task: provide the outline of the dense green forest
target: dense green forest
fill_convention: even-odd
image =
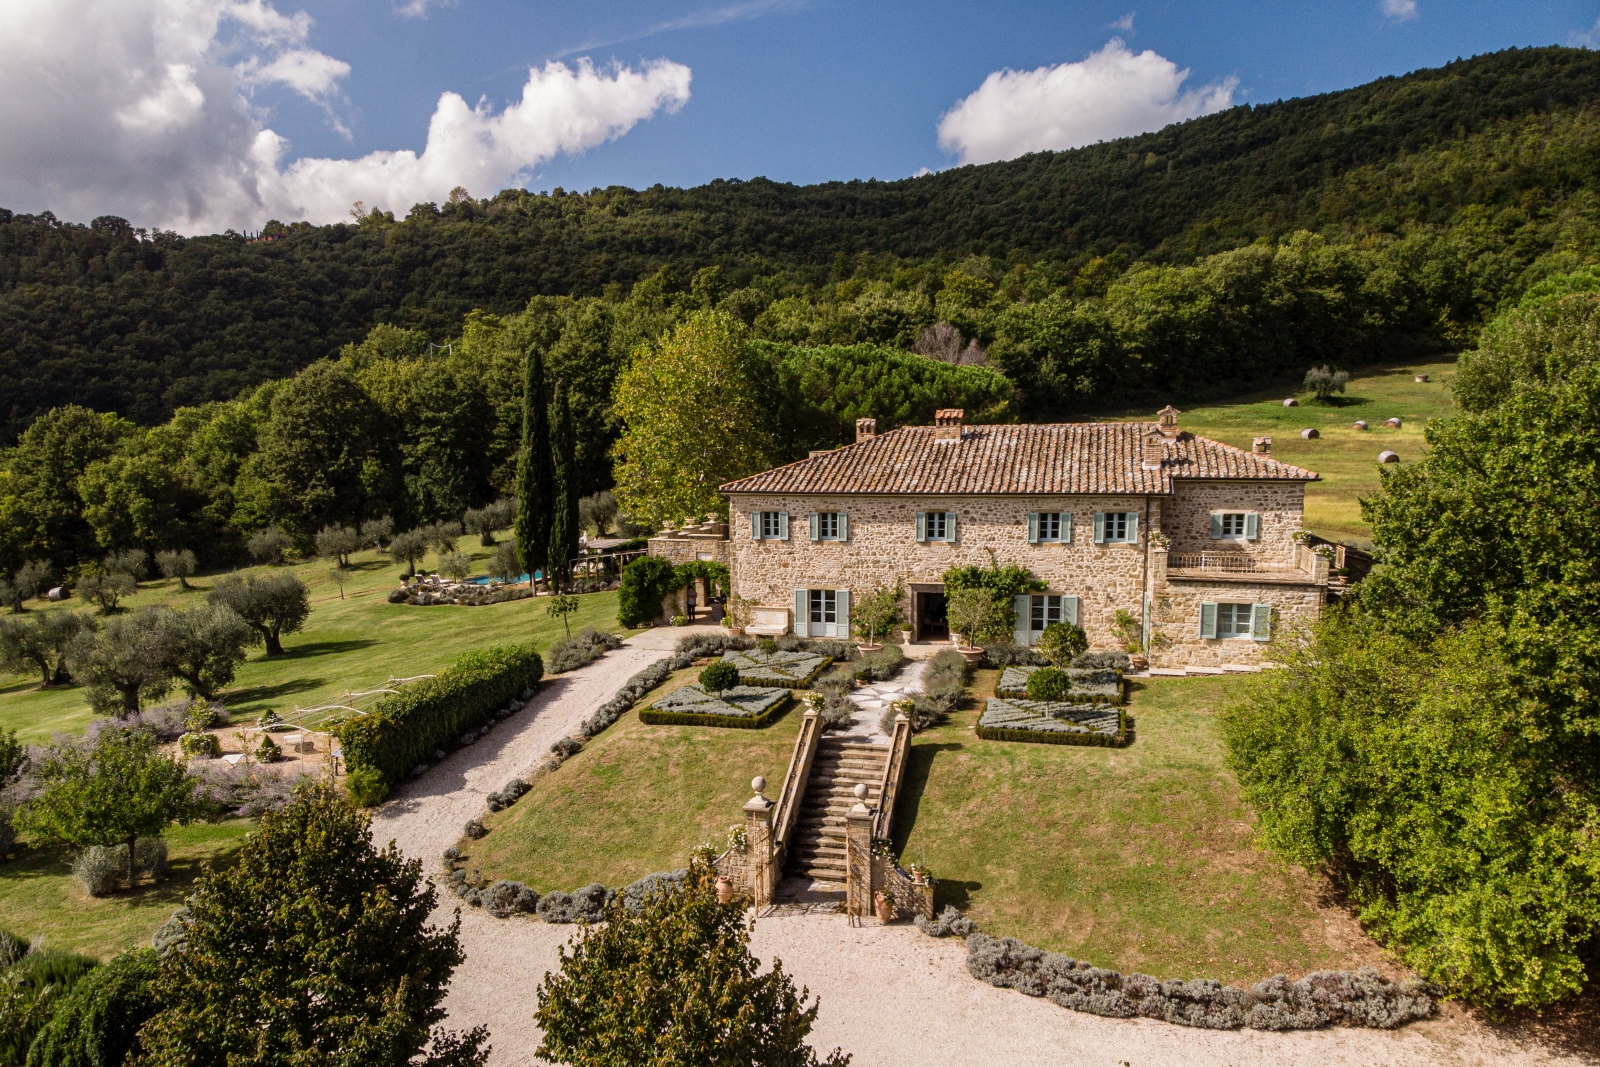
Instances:
[[[1015,384],[1026,416],[1049,418],[1156,394],[1182,400],[1284,373],[1313,359],[1340,362],[1458,346],[1491,314],[1538,278],[1585,263],[1595,238],[1600,56],[1584,49],[1509,50],[1317,97],[1239,108],[1137,137],[899,181],[790,186],[764,180],[715,182],[698,188],[536,193],[514,190],[330,226],[268,224],[269,241],[146,233],[115,217],[82,225],[0,211],[0,438],[9,442],[44,411],[72,402],[154,425],[180,407],[235,398],[245,388],[287,376],[390,323],[440,342],[457,335],[470,311],[517,316],[534,296],[589,296],[620,305],[640,280],[653,279],[665,295],[688,294],[703,268],[720,268],[695,297],[715,299],[772,341],[905,346],[938,318],[984,345]],[[1292,262],[1263,263],[1269,251],[1302,230],[1324,242]],[[1215,264],[1210,276],[1172,271],[1260,242],[1264,251]],[[1154,294],[1181,311],[1150,330],[1140,300]],[[1325,330],[1298,329],[1300,316],[1322,317]],[[1236,267],[1248,292],[1233,290]]]

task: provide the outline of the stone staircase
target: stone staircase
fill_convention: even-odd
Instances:
[[[856,803],[855,786],[862,783],[868,787],[867,806],[876,810],[882,777],[890,752],[890,746],[826,733],[819,738],[817,749],[787,853],[786,874],[808,878],[815,882],[844,884],[846,877],[846,813]]]

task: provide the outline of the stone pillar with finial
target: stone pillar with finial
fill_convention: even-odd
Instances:
[[[869,788],[864,784],[857,784],[854,788],[856,803],[846,814],[846,912],[852,919],[869,916],[873,913],[872,886],[872,865],[871,861],[873,812],[865,803]]]
[[[746,817],[747,851],[750,867],[750,887],[754,905],[759,908],[772,903],[775,885],[771,820],[774,803],[763,795],[767,780],[758,775],[750,782],[755,795],[743,806]]]

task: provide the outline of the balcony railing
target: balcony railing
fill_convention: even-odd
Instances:
[[[1273,570],[1286,570],[1291,568],[1264,566],[1251,556],[1237,552],[1202,552],[1198,553],[1169,553],[1167,564],[1169,570],[1195,570],[1232,573],[1252,573]]]

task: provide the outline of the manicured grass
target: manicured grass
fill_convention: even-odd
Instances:
[[[341,701],[347,692],[370,690],[392,677],[407,677],[438,671],[469,649],[504,643],[532,641],[542,649],[564,633],[562,622],[545,615],[548,599],[541,597],[481,607],[390,605],[385,598],[397,584],[402,569],[375,551],[354,555],[343,600],[330,576],[330,565],[321,559],[289,567],[310,587],[313,609],[304,631],[284,638],[286,655],[270,658],[254,648],[225,699],[234,716],[252,719],[270,709],[293,721],[295,706],[307,708]],[[54,731],[79,732],[92,716],[81,686],[39,692],[34,677],[0,677],[0,729],[14,728],[26,740],[47,740]],[[131,608],[163,602],[182,607],[202,603],[216,575],[190,580],[195,590],[185,592],[169,581],[149,582],[123,604]],[[616,593],[583,594],[579,612],[568,620],[573,631],[585,625],[616,630]],[[480,569],[493,550],[481,547],[475,535],[459,542]],[[93,610],[77,600],[56,606],[33,600],[33,610]],[[253,568],[238,573],[264,572],[273,568]]]
[[[170,828],[166,835],[171,872],[166,881],[155,885],[146,880],[138,889],[100,898],[90,897],[70,871],[71,853],[63,849],[19,850],[20,854],[0,864],[0,926],[28,940],[42,935],[49,946],[86,953],[104,959],[126,949],[149,943],[150,936],[184,902],[199,875],[209,867],[230,864],[255,821],[240,819],[219,823]]]
[[[1127,750],[983,741],[973,731],[985,695],[992,691],[997,672],[983,671],[974,679],[974,706],[915,738],[893,833],[904,862],[924,862],[938,879],[938,904],[956,903],[985,930],[1123,971],[1141,971],[1165,978],[1211,977],[1227,981],[1254,981],[1276,973],[1350,967],[1369,962],[1330,945],[1326,915],[1314,908],[1315,883],[1252,847],[1249,814],[1225,765],[1215,714],[1238,696],[1247,678],[1153,680],[1136,686],[1129,708],[1136,720],[1136,740]]]
[[[1423,430],[1428,420],[1455,414],[1448,386],[1454,372],[1454,361],[1365,370],[1354,376],[1336,407],[1315,404],[1297,390],[1281,390],[1245,398],[1235,403],[1197,406],[1182,413],[1178,424],[1184,430],[1248,450],[1255,436],[1271,436],[1273,457],[1319,472],[1322,480],[1307,485],[1305,524],[1310,532],[1360,545],[1370,542],[1370,530],[1360,517],[1359,497],[1375,494],[1379,484],[1377,456],[1382,450],[1394,450],[1405,464],[1419,458],[1425,450]],[[1298,434],[1305,428],[1318,428],[1321,438],[1303,441]],[[1385,429],[1382,424],[1390,416],[1402,419],[1401,430]],[[1116,418],[1154,418],[1150,412],[1124,412]],[[1299,407],[1284,408],[1281,401],[1293,393],[1301,402]],[[1357,419],[1369,422],[1368,432],[1349,428]],[[1415,374],[1429,374],[1428,383],[1414,383]]]
[[[730,826],[743,823],[742,805],[751,797],[750,780],[759,774],[773,784],[767,795],[774,796],[788,764],[802,717],[793,707],[773,724],[760,730],[681,726],[648,726],[639,722],[636,706],[554,772],[539,776],[530,792],[509,810],[485,818],[489,836],[457,846],[469,855],[468,868],[480,868],[485,877],[519,880],[543,892],[572,889],[595,881],[617,888],[652,872],[684,867],[691,849],[709,840],[721,852]],[[694,681],[698,667],[677,672],[644,702]]]

